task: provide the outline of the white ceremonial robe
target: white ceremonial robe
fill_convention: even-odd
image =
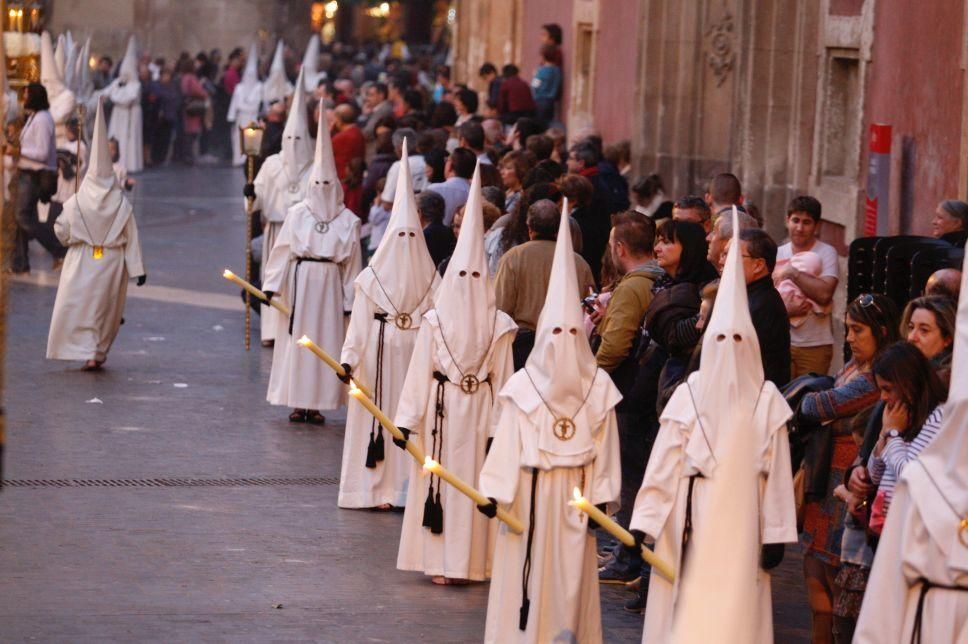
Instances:
[[[143,142],[141,96],[141,83],[136,81],[127,83],[123,85],[116,79],[103,90],[103,95],[110,100],[113,106],[108,127],[109,136],[117,139],[120,153],[120,162],[130,174],[143,170]]]
[[[411,327],[401,330],[394,322],[395,308],[376,283],[376,277],[371,268],[366,267],[357,279],[352,313],[339,362],[351,365],[355,377],[372,390],[376,387],[378,351],[381,323],[374,317],[378,314],[387,315],[383,333],[382,364],[379,393],[375,393],[378,406],[392,419],[395,414],[424,313],[433,307],[432,286],[416,310],[402,312],[410,315]],[[405,506],[412,460],[409,454],[393,445],[389,433],[383,428],[385,458],[374,468],[364,467],[371,435],[379,430],[372,415],[362,405],[354,404],[348,408],[344,440],[338,504],[342,508],[368,508],[386,504],[401,507]],[[439,282],[439,276],[435,271],[433,285]]]
[[[145,274],[136,223],[133,214],[125,219],[120,216],[104,240],[102,259],[93,258],[93,246],[103,240],[92,240],[80,218],[75,200],[72,196],[64,205],[63,211],[54,223],[54,231],[60,241],[68,250],[60,275],[48,339],[47,358],[61,360],[91,360],[104,361],[120,327],[125,304],[128,278]]]
[[[715,458],[699,426],[689,387],[685,383],[677,388],[663,411],[658,434],[633,511],[630,526],[656,539],[655,552],[658,557],[672,565],[677,575],[673,584],[654,569],[650,575],[643,641],[649,643],[670,641],[682,572],[682,539],[685,525],[690,476],[696,475],[692,497],[692,523],[699,526],[709,511],[709,478],[714,476]],[[789,407],[773,383],[766,381],[749,427],[763,432],[756,440],[761,449],[757,459],[761,475],[759,502],[761,544],[792,543],[797,540],[795,506],[786,422],[791,414]],[[751,589],[750,602],[757,602],[760,641],[773,641],[772,604],[769,573],[759,570],[757,589]],[[687,382],[695,387],[698,373],[693,373]]]
[[[443,385],[444,415],[435,460],[471,486],[477,479],[485,459],[488,438],[492,436],[495,417],[495,395],[514,371],[511,348],[517,326],[509,316],[498,310],[491,344],[481,366],[474,375],[482,382],[475,394],[464,393],[459,386],[461,375],[442,342],[436,310],[430,310],[422,321],[395,417],[395,423],[414,432],[411,438],[429,457],[434,454],[434,431],[438,383],[433,374],[436,370],[446,375],[449,381]],[[397,564],[397,569],[423,572],[428,575],[482,581],[489,577],[492,548],[491,528],[488,519],[478,511],[473,501],[448,484],[439,481],[443,520],[443,533],[435,534],[422,526],[425,502],[432,477],[422,475],[422,468],[412,462]],[[483,382],[490,375],[490,386]]]
[[[268,260],[280,230],[290,208],[302,202],[306,195],[309,173],[313,164],[308,164],[302,173],[292,182],[287,176],[280,153],[266,158],[254,182],[256,197],[253,207],[255,212],[261,210],[263,225],[263,260],[261,266],[261,280],[265,283]],[[262,304],[260,316],[261,340],[274,340],[282,331],[288,336],[288,320],[273,307]]]
[[[609,512],[617,510],[621,484],[620,454],[614,406],[621,398],[605,371],[597,374],[585,407],[574,417],[575,424],[590,428],[592,451],[567,458],[542,450],[540,427],[552,427],[555,421],[523,371],[517,371],[500,394],[500,412],[495,439],[480,477],[480,492],[504,505],[525,524],[523,535],[513,534],[503,523],[499,525],[487,611],[485,643],[577,642],[591,644],[602,641],[596,539],[588,529],[587,515],[569,505],[576,487],[594,504],[606,504]],[[534,469],[538,469],[534,498],[534,530],[528,591],[530,606],[526,630],[519,629],[519,614],[523,599],[522,585],[527,549]]]
[[[344,313],[353,310],[353,282],[361,269],[360,222],[357,216],[345,208],[330,223],[326,233],[317,233],[314,227],[317,222],[304,201],[292,208],[269,255],[263,289],[275,292],[292,311],[292,333],[289,332],[289,321],[285,321],[274,348],[267,399],[271,404],[300,409],[330,410],[339,408],[345,402],[345,387],[330,368],[312,353],[295,343],[305,334],[331,355],[338,355],[344,340]],[[326,258],[327,262],[304,261],[299,263],[297,258]]]
[[[227,113],[226,120],[233,125],[230,132],[233,154],[233,165],[242,165],[245,161],[245,156],[241,148],[240,128],[257,121],[260,113],[263,97],[263,84],[260,82],[249,88],[238,85],[233,93]]]
[[[966,590],[933,588],[925,595],[921,620],[921,643],[968,643],[968,549],[959,539],[959,527],[962,517],[957,516],[937,491],[920,462],[916,461],[906,467],[896,487],[870,575],[853,641],[858,644],[906,643],[911,641],[924,578],[938,585],[962,587]],[[964,431],[965,427],[952,426],[945,429]]]

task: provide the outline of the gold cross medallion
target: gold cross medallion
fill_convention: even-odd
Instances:
[[[95,245],[93,249],[92,255],[95,260],[99,260],[103,258],[104,254],[103,246],[99,245]]]
[[[576,430],[574,422],[568,418],[558,418],[554,424],[553,431],[554,435],[560,440],[567,441],[574,437]]]
[[[460,386],[461,390],[466,394],[473,394],[477,392],[480,386],[480,381],[474,374],[467,374],[461,379]]]
[[[394,317],[394,322],[397,327],[402,330],[407,330],[411,328],[412,323],[412,319],[410,315],[406,313],[399,313]]]

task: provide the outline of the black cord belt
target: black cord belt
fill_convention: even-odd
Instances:
[[[289,321],[289,335],[291,336],[293,332],[294,318],[296,310],[298,287],[299,266],[304,262],[325,263],[333,263],[333,260],[326,258],[302,257],[295,258],[296,264],[294,272],[292,303]]]

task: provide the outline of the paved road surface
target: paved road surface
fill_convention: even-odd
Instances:
[[[254,343],[252,352],[243,352],[241,305],[220,274],[226,266],[242,271],[243,222],[240,179],[232,169],[155,170],[141,176],[134,197],[149,278],[147,288],[130,287],[125,323],[102,374],[80,373],[77,365],[43,360],[57,277],[43,271],[50,263],[38,250],[32,259],[36,273],[11,285],[6,400],[9,416],[6,476],[16,485],[0,492],[0,642],[218,641],[425,642],[474,642],[482,638],[487,586],[439,588],[418,575],[394,570],[401,515],[337,510],[336,500],[344,415],[331,415],[327,428],[309,429],[288,424],[285,410],[270,407],[264,399],[271,354]],[[775,583],[778,642],[805,641],[809,625],[796,553],[784,563]],[[639,642],[642,620],[621,610],[628,593],[613,587],[603,587],[603,612],[608,642]]]

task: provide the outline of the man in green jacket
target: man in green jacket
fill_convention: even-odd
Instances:
[[[596,354],[597,364],[610,374],[626,398],[617,409],[622,468],[621,509],[616,518],[620,524],[627,527],[636,494],[641,484],[655,430],[654,414],[642,408],[638,395],[632,395],[639,368],[641,328],[646,311],[652,299],[652,284],[664,274],[653,258],[655,227],[653,220],[637,212],[628,212],[613,216],[609,242],[609,251],[615,267],[622,277],[614,288],[604,313],[596,311],[592,319],[600,317],[597,327],[600,340]],[[619,545],[614,551],[614,558],[600,569],[600,580],[605,583],[627,582],[639,576],[639,561],[631,561]]]

